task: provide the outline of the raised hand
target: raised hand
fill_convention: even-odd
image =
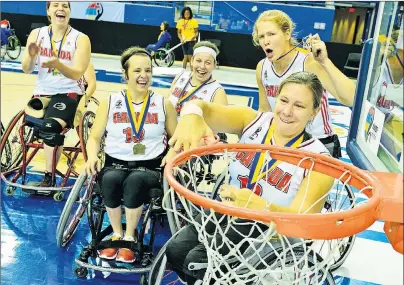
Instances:
[[[310,39],[312,51],[313,56],[315,60],[321,64],[324,64],[327,59],[328,59],[328,55],[325,43],[321,40],[318,34],[314,34]]]
[[[45,68],[49,68],[53,69],[54,67],[56,70],[60,63],[59,59],[56,54],[55,51],[52,51],[53,56],[47,61],[42,63],[41,67]]]
[[[33,42],[29,44],[28,48],[28,52],[30,56],[30,57],[34,57],[35,56],[40,52],[41,48],[42,40],[37,43],[38,42]]]
[[[207,125],[203,118],[198,115],[190,114],[182,117],[179,122],[173,136],[169,141],[169,145],[177,152],[184,151],[200,146],[201,141],[209,142],[214,139],[214,135],[211,129]]]

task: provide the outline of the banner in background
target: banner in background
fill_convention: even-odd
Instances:
[[[117,2],[71,2],[71,18],[90,20],[98,21],[117,22],[124,23],[124,18],[125,4]]]

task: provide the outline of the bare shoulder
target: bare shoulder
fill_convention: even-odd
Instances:
[[[89,37],[85,34],[81,32],[80,33],[78,37],[78,41],[80,45],[81,42],[88,42],[89,44],[90,40]]]
[[[41,28],[36,28],[32,30],[29,35],[28,40],[29,41],[33,42],[36,41],[39,34]]]
[[[256,69],[257,71],[262,69],[263,64],[266,58],[263,58],[263,59],[259,61],[256,67]]]

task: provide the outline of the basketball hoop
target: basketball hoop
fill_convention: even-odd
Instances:
[[[368,228],[377,220],[385,220],[385,231],[394,249],[403,254],[403,174],[369,172],[327,156],[299,150],[268,145],[222,144],[217,144],[198,148],[177,155],[165,168],[165,176],[171,188],[164,196],[163,205],[175,205],[164,209],[181,218],[182,222],[193,225],[198,233],[198,239],[205,246],[209,262],[203,265],[197,264],[195,268],[205,268],[204,285],[213,280],[218,284],[322,284],[329,279],[329,272],[335,253],[340,250],[343,239],[354,235]],[[217,200],[215,196],[216,189],[208,189],[204,183],[194,177],[199,163],[204,163],[202,157],[212,154],[221,155],[225,178],[224,183],[229,183],[228,166],[239,152],[254,153],[265,153],[265,157],[279,160],[307,169],[308,180],[313,171],[335,178],[336,182],[326,197],[328,201],[338,187],[351,187],[355,194],[348,207],[330,212],[314,213],[269,212],[264,210],[257,210],[229,205]],[[251,227],[250,233],[242,235],[242,242],[234,243],[226,235],[242,222]],[[333,198],[332,205],[343,205],[343,198]],[[207,232],[206,227],[207,223],[215,225],[213,232]],[[228,253],[221,254],[224,245],[231,249]],[[248,249],[242,252],[241,248],[244,243],[248,243]],[[320,244],[325,242],[328,244],[326,251]],[[216,242],[216,236],[220,236],[221,243]],[[252,232],[260,233],[253,237]]]

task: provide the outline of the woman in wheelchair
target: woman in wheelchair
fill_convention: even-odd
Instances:
[[[31,73],[34,69],[36,63],[38,63],[38,77],[36,87],[34,91],[34,97],[41,97],[47,106],[40,133],[44,140],[44,149],[46,165],[45,175],[40,187],[51,187],[55,185],[55,178],[52,179],[53,157],[54,147],[58,147],[56,155],[56,166],[60,158],[65,136],[60,134],[65,127],[72,127],[78,103],[83,93],[79,80],[86,70],[89,63],[91,52],[91,46],[89,38],[84,34],[73,28],[69,24],[71,10],[69,2],[47,2],[47,15],[51,25],[36,29],[31,32],[28,38],[22,61],[22,68],[25,73]]]
[[[170,88],[169,94],[169,98],[175,107],[177,112],[178,118],[184,103],[190,100],[198,99],[209,102],[213,102],[218,104],[227,105],[227,97],[223,87],[213,77],[212,73],[216,66],[216,58],[219,53],[218,47],[209,41],[202,41],[195,44],[192,60],[193,71],[183,71],[175,77]]]
[[[168,22],[164,21],[165,22],[162,22],[160,26],[161,32],[158,37],[157,42],[158,43],[153,44],[149,44],[146,48],[147,51],[151,53],[152,56],[154,56],[154,54],[159,48],[163,47],[171,41],[171,35],[168,30],[169,26]]]
[[[144,203],[148,202],[150,188],[161,188],[161,171],[167,151],[167,138],[173,134],[177,124],[176,112],[170,101],[149,89],[152,81],[152,62],[151,56],[144,48],[132,47],[124,51],[121,57],[121,62],[124,78],[127,82],[127,88],[118,93],[113,94],[100,103],[87,145],[88,159],[86,166],[87,174],[94,174],[99,171],[98,179],[110,222],[113,229],[113,235],[109,239],[114,240],[122,239],[136,242],[135,230],[139,221]],[[107,248],[98,253],[101,258],[129,263],[135,262],[136,257],[132,250],[124,248],[119,249]],[[97,156],[100,149],[101,140],[105,133],[105,166],[100,170],[100,161]],[[122,200],[125,207],[126,229],[124,234],[121,220],[122,212],[121,208]],[[175,154],[170,149],[169,155]]]
[[[227,132],[241,135],[240,143],[251,144],[270,144],[285,147],[297,148],[308,151],[330,155],[326,147],[317,139],[313,137],[305,131],[307,125],[316,115],[320,107],[323,89],[319,80],[314,74],[306,72],[299,72],[293,74],[282,82],[279,87],[276,104],[273,112],[260,113],[247,107],[223,106],[198,100],[187,103],[182,112],[180,121],[174,135],[169,142],[175,149],[195,147],[194,141],[203,136],[208,136],[215,132]],[[271,160],[273,170],[277,168],[284,173],[290,174],[290,183],[288,191],[281,191],[269,183],[269,178],[254,177],[255,168],[261,169],[258,160],[253,160],[251,165],[247,163],[251,170],[245,166],[247,158],[241,158],[231,161],[229,166],[230,178],[230,185],[223,185],[219,190],[218,194],[223,202],[237,206],[276,212],[303,212],[313,205],[309,212],[320,212],[323,206],[325,198],[321,199],[332,187],[334,180],[322,174],[313,172],[310,180],[307,179],[305,169],[285,162],[278,162]],[[203,244],[198,241],[198,233],[192,225],[188,225],[167,246],[166,253],[167,261],[183,280],[191,284],[203,279],[205,270],[189,270],[188,265],[192,262],[207,262],[207,255]],[[243,236],[248,235],[252,238],[258,237],[260,233],[255,227],[251,235],[251,224],[238,224],[233,226],[237,230],[230,230],[226,236],[236,244],[243,241]],[[220,254],[224,255],[228,253],[230,249],[224,243]],[[204,227],[208,233],[217,227],[209,223]],[[216,241],[220,249],[220,235],[216,235]],[[241,252],[245,250],[248,244],[243,242]],[[199,215],[196,221],[201,222]],[[250,194],[253,189],[255,194]]]

